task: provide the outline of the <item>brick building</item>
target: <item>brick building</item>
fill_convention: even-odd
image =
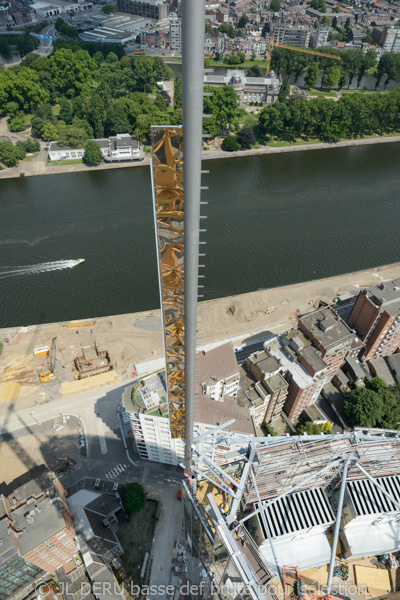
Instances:
[[[367,360],[376,356],[389,356],[395,352],[400,344],[400,279],[380,284],[360,292],[348,320],[349,325],[355,329],[360,339],[364,342],[365,348],[362,354],[362,359]]]
[[[8,525],[8,532],[19,555],[25,560],[46,572],[55,573],[56,569],[73,559],[77,552],[77,548],[74,540],[75,536],[72,515],[68,508],[63,488],[53,473],[45,473],[41,477],[22,486],[7,497],[2,497]]]
[[[325,307],[300,318],[298,322],[298,326],[311,341],[320,353],[320,356],[328,368],[325,376],[327,381],[331,381],[337,372],[344,360],[349,350],[354,338],[354,333],[346,323],[333,311],[331,307]]]

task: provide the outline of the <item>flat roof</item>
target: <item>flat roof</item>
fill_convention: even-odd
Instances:
[[[333,310],[331,307],[325,307],[299,318],[299,323],[302,323],[305,328],[310,331],[314,338],[318,340],[325,348],[336,345],[342,341],[353,337],[353,332],[337,314]]]
[[[16,521],[15,525],[19,530],[26,529],[19,537],[18,542],[21,550],[21,554],[24,555],[34,548],[59,532],[66,528],[64,516],[59,502],[52,504],[46,499],[36,505],[40,512],[35,508],[35,502],[30,502],[10,512],[10,518]]]
[[[203,351],[196,354],[196,367],[198,371],[197,379],[200,383],[206,383],[210,385],[239,373],[239,369],[233,347],[233,343],[229,342],[207,351]]]
[[[223,402],[213,400],[208,396],[199,394],[195,396],[194,408],[195,422],[213,426],[219,426],[233,418],[237,421],[228,427],[230,430],[242,433],[252,434],[256,434],[252,419],[248,408],[239,405],[233,396],[225,396]]]
[[[319,355],[315,348],[310,345],[301,350],[300,355],[303,356],[306,361],[315,372],[323,371],[322,370],[327,368],[326,364]]]
[[[382,284],[373,286],[367,290],[367,295],[371,301],[391,315],[400,313],[400,278],[387,282],[383,282]]]

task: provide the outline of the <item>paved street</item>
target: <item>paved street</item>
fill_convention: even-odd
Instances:
[[[127,451],[122,440],[122,430],[118,410],[122,393],[126,386],[132,386],[130,382],[107,387],[106,391],[98,390],[55,401],[30,409],[14,412],[11,404],[8,414],[0,419],[0,433],[9,440],[17,441],[27,435],[34,435],[48,425],[49,420],[62,415],[74,415],[84,426],[87,457],[75,466],[71,472],[60,473],[60,479],[65,488],[69,488],[85,477],[90,477],[125,483],[136,481],[142,484],[148,497],[162,503],[162,515],[160,520],[156,522],[151,556],[151,571],[150,584],[160,586],[168,586],[171,577],[173,553],[181,530],[182,512],[182,504],[177,497],[183,475],[181,468],[141,460],[135,451],[132,439],[126,439]],[[2,471],[6,466],[0,466],[0,483],[3,479]],[[151,600],[161,600],[165,595],[156,596]]]

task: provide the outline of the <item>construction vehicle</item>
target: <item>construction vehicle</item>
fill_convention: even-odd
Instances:
[[[290,600],[294,598],[297,600],[301,600],[305,597],[304,584],[304,579],[301,577],[299,567],[287,566],[282,566],[282,574],[284,593],[284,600]],[[292,588],[292,591],[289,590]]]
[[[52,344],[50,352],[50,356],[49,367],[47,371],[41,372],[39,374],[39,378],[42,383],[55,379],[55,371],[56,349],[56,336],[52,340]]]
[[[337,60],[341,60],[340,56],[324,53],[319,52],[314,50],[307,49],[294,46],[275,43],[273,41],[273,33],[271,33],[267,61],[267,74],[269,73],[270,69],[272,50],[274,47],[278,47],[287,49],[299,52],[320,56]]]

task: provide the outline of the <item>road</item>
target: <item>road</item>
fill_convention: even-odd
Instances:
[[[132,439],[122,440],[123,430],[119,414],[119,407],[123,391],[126,387],[131,386],[132,382],[120,382],[102,390],[92,391],[16,412],[11,407],[7,416],[0,418],[0,434],[15,434],[14,437],[23,436],[24,430],[32,434],[39,430],[42,423],[61,415],[73,415],[79,418],[83,425],[87,454],[86,460],[75,467],[73,472],[60,474],[61,481],[67,490],[84,477],[100,478],[125,483],[136,481],[142,484],[148,497],[160,501],[162,506],[162,517],[156,523],[152,548],[150,558],[152,562],[150,585],[169,585],[172,569],[173,550],[178,540],[182,519],[182,505],[177,496],[183,476],[182,468],[142,460],[134,449]],[[151,600],[161,600],[165,595],[154,595]]]
[[[40,46],[34,51],[37,53],[42,55],[47,56],[52,53],[53,49],[53,41],[55,37],[55,24],[49,24],[44,27],[39,34],[33,33],[29,34],[32,36],[40,40]]]

